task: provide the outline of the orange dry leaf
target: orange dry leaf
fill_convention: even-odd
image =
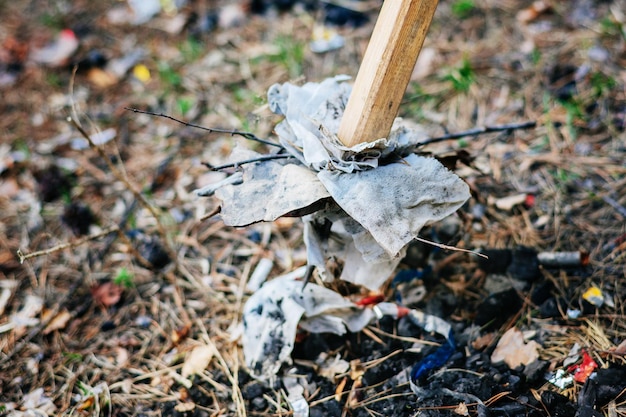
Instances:
[[[116,304],[120,301],[123,291],[123,287],[117,285],[112,282],[104,282],[106,283],[94,285],[91,289],[92,296],[96,302],[106,307],[112,306]]]
[[[95,398],[94,396],[90,396],[79,406],[79,410],[86,410],[91,408],[95,403]]]
[[[535,1],[531,6],[525,9],[520,10],[517,14],[516,18],[519,22],[524,23],[528,23],[535,20],[541,15],[549,11],[550,7],[551,6],[544,1]]]
[[[103,88],[109,87],[114,85],[118,83],[119,79],[114,75],[99,68],[91,68],[87,74],[87,79],[92,83],[98,87]]]
[[[56,315],[48,324],[42,334],[47,335],[54,331],[59,330],[65,328],[65,327],[71,318],[71,314],[67,310],[63,310]]]
[[[186,358],[181,373],[181,374],[185,379],[195,374],[201,374],[208,366],[214,354],[214,351],[212,347],[207,345],[202,345],[194,348]]]
[[[488,333],[479,337],[476,338],[472,343],[472,347],[477,350],[482,350],[491,345],[494,340],[495,340],[496,334],[492,332],[493,333]]]
[[[186,324],[181,328],[180,328],[172,330],[171,338],[174,345],[177,345],[185,339],[189,334],[191,325],[190,324]]]
[[[347,377],[344,377],[339,383],[336,388],[335,393],[335,399],[336,401],[340,401],[343,394],[343,391],[347,382]]]

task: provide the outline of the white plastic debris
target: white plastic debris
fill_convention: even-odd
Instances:
[[[378,304],[373,308],[358,306],[330,289],[309,282],[303,289],[304,282],[300,280],[305,272],[305,268],[300,268],[297,274],[291,273],[274,279],[266,283],[248,299],[244,307],[243,316],[243,350],[246,364],[252,375],[261,380],[267,381],[276,375],[282,365],[291,363],[290,355],[293,349],[298,327],[312,333],[328,333],[343,334],[347,331],[358,332],[373,321],[386,316],[397,318],[401,310],[396,304],[384,302]],[[412,322],[429,332],[435,332],[447,338],[450,334],[450,326],[445,320],[414,310],[405,310]]]
[[[313,28],[312,39],[309,45],[312,52],[317,53],[324,53],[342,48],[345,44],[345,38],[338,33],[336,29],[320,25]]]
[[[337,314],[341,310],[352,308],[353,304],[334,291],[314,284],[309,284],[303,289],[303,282],[295,280],[293,276],[282,276],[266,283],[248,299],[244,307],[243,316],[244,329],[243,340],[243,347],[246,363],[253,375],[262,379],[268,379],[277,373],[282,363],[289,363],[298,325],[301,321],[307,323],[309,328],[322,332],[345,333],[345,325]],[[300,277],[305,274],[302,268]]]
[[[293,417],[308,417],[309,415],[310,408],[308,403],[304,397],[304,388],[300,382],[301,378],[295,375],[297,371],[296,369],[292,369],[286,376],[282,378],[283,385],[287,391],[288,395],[287,399],[293,411]]]
[[[68,28],[61,31],[56,40],[41,48],[32,51],[29,57],[33,62],[51,67],[57,67],[65,64],[69,58],[73,55],[78,48],[79,44],[79,41],[74,32]]]
[[[246,285],[247,289],[251,291],[256,291],[266,280],[270,273],[272,269],[274,264],[272,260],[267,258],[263,258],[259,260],[259,261],[255,269],[249,279]]]
[[[236,173],[234,183],[225,182],[214,194],[222,201],[221,212],[223,221],[230,226],[243,226],[262,221],[271,221],[283,216],[305,216],[305,240],[309,265],[317,267],[323,278],[328,277],[326,263],[330,260],[343,262],[342,279],[377,290],[395,269],[408,243],[414,239],[425,225],[443,219],[457,210],[470,197],[468,185],[435,159],[416,156],[413,152],[417,144],[427,138],[423,131],[405,128],[398,118],[388,138],[382,138],[370,143],[362,143],[350,148],[343,145],[336,136],[351,89],[346,76],[338,76],[319,83],[308,83],[300,87],[289,83],[273,85],[268,92],[269,105],[272,111],[286,117],[275,129],[281,145],[296,159],[268,160],[242,165],[243,174]],[[245,161],[256,154],[247,151]]]
[[[556,373],[549,378],[548,381],[557,387],[563,390],[569,387],[574,385],[574,379],[572,375],[568,373],[563,369],[558,369]]]
[[[113,128],[109,128],[102,131],[100,131],[90,136],[92,142],[97,146],[105,144],[115,138],[117,134],[116,129]],[[90,145],[86,139],[81,137],[71,139],[71,148],[75,150],[81,150],[88,149]]]
[[[21,410],[23,411],[14,410],[9,414],[12,416],[20,417],[22,416],[26,417],[35,416],[41,417],[53,415],[55,414],[56,408],[51,398],[47,396],[43,388],[38,388],[26,394],[22,397]]]

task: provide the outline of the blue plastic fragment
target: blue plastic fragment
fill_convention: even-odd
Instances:
[[[432,272],[432,267],[429,265],[422,269],[407,269],[398,271],[398,272],[393,279],[391,284],[393,288],[394,287],[402,283],[407,283],[417,279],[424,279],[428,277]]]
[[[456,345],[452,330],[450,330],[446,343],[444,343],[433,353],[428,355],[416,364],[413,367],[411,371],[411,381],[415,384],[417,384],[419,379],[426,375],[433,370],[442,367],[450,358],[456,349]]]

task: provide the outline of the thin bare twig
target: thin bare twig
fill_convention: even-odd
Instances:
[[[17,250],[17,254],[20,260],[21,265],[28,259],[45,255],[48,255],[65,249],[79,246],[88,241],[100,238],[114,232],[116,232],[120,229],[117,225],[113,225],[95,234],[86,236],[80,239],[76,240],[72,242],[67,242],[45,250],[36,251],[31,253],[25,254],[19,249]]]
[[[438,137],[430,138],[422,142],[416,144],[415,147],[418,148],[430,144],[470,136],[476,136],[481,134],[521,129],[528,129],[536,127],[536,121],[528,121],[524,122],[507,124],[479,127],[464,131],[455,133],[449,133]]]
[[[158,214],[155,209],[146,199],[129,181],[126,176],[122,174],[108,157],[102,148],[94,143],[89,135],[76,120],[68,116],[67,121],[75,127],[88,142],[91,148],[95,149],[99,155],[116,178],[120,181],[122,181],[129,191],[131,191],[136,200],[147,210],[148,210],[155,220],[157,228],[164,241],[164,247],[176,267],[178,267],[178,259],[175,251],[167,238],[167,234]]]
[[[214,166],[206,162],[201,163],[206,166],[210,169],[214,171],[230,168],[236,168],[241,165],[271,160],[284,159],[290,159],[295,157],[289,154],[272,154],[270,155],[265,155],[250,159],[222,165],[218,166]]]
[[[183,121],[167,114],[154,112],[132,108],[125,107],[124,109],[137,113],[150,115],[169,119],[185,126],[195,128],[206,131],[210,133],[223,133],[240,136],[246,139],[258,142],[270,146],[277,147],[283,149],[283,146],[274,142],[260,138],[249,132],[234,130],[215,128],[209,128],[199,125]]]
[[[487,255],[481,253],[476,251],[460,248],[453,246],[442,244],[419,237],[414,238],[418,241],[441,248],[442,249],[456,251],[473,254],[484,258],[489,259]]]

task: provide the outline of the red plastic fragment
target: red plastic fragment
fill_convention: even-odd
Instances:
[[[406,307],[400,306],[398,306],[398,309],[397,318],[400,318],[406,316],[410,313],[410,309]]]
[[[365,297],[360,300],[356,301],[356,305],[361,306],[365,306],[374,305],[384,301],[384,297],[385,298],[383,294],[374,294]]]
[[[594,371],[598,366],[594,360],[587,352],[583,350],[582,355],[582,363],[578,365],[573,365],[568,368],[569,373],[570,372],[574,371],[574,380],[580,383],[584,383]]]

